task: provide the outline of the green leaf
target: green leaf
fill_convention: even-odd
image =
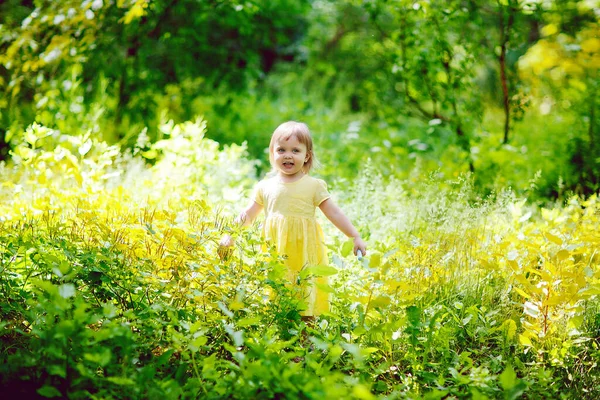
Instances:
[[[62,393],[59,390],[52,386],[48,385],[44,385],[43,387],[37,390],[37,393],[46,398],[62,397]]]
[[[234,311],[238,311],[244,308],[244,303],[236,300],[231,301],[228,306],[229,310]]]
[[[513,287],[513,291],[514,289],[515,291],[526,299],[530,298],[531,296],[521,289],[517,287]]]
[[[447,396],[448,394],[448,390],[439,390],[435,389],[431,391],[424,394],[423,399],[426,400],[438,400],[443,398]]]
[[[416,327],[420,326],[421,318],[421,310],[419,307],[415,306],[408,306],[406,310],[409,323],[412,327]]]
[[[340,252],[343,257],[346,257],[350,255],[354,248],[354,244],[352,240],[346,240],[342,245],[340,249]]]
[[[374,353],[378,351],[380,351],[380,349],[376,347],[366,347],[368,348],[363,348],[362,350],[364,354],[369,355]]]
[[[552,234],[548,232],[544,232],[543,234],[545,238],[549,241],[555,243],[553,244],[561,245],[563,244],[563,240],[559,237]]]
[[[107,318],[112,318],[116,316],[118,311],[118,310],[114,304],[110,303],[106,303],[102,305],[102,315]]]
[[[501,385],[504,390],[508,390],[515,386],[517,379],[516,374],[513,368],[510,364],[508,364],[504,371],[499,375],[499,381]]]
[[[518,379],[516,373],[513,368],[512,365],[508,364],[504,371],[498,377],[500,384],[504,390],[504,398],[508,400],[514,400],[521,396],[525,390],[526,386],[524,382],[520,379]]]
[[[238,327],[245,327],[254,325],[258,325],[261,321],[262,320],[258,317],[250,317],[246,318],[243,318],[235,322]]]
[[[504,322],[503,325],[505,325],[505,327],[506,339],[510,341],[514,339],[517,330],[517,326],[514,320],[510,319]]]
[[[352,392],[353,396],[359,399],[367,400],[374,399],[375,397],[366,386],[361,384],[358,384],[353,387],[353,391]]]
[[[62,261],[61,261],[58,268],[62,274],[62,275],[66,275],[71,269],[71,267],[70,263],[64,260]]]
[[[370,256],[369,265],[370,268],[378,268],[381,264],[381,260],[382,258],[381,253],[377,252],[371,252]]]
[[[519,340],[520,344],[524,346],[533,347],[533,343],[531,342],[530,338],[522,334],[519,335]]]
[[[355,328],[353,332],[352,332],[354,336],[360,336],[366,333],[367,331],[367,329],[363,326],[361,325],[356,328]]]
[[[281,279],[285,276],[286,276],[286,270],[285,266],[278,264],[276,264],[271,266],[271,268],[268,273],[268,278],[271,280],[275,281]]]
[[[556,255],[557,258],[561,261],[566,259],[570,257],[571,256],[570,251],[562,249],[564,250],[560,250]]]
[[[66,373],[66,368],[64,364],[58,365],[54,364],[56,365],[52,365],[48,366],[47,370],[50,375],[54,375],[59,376],[63,378],[66,378],[67,374]]]
[[[390,298],[386,296],[380,296],[371,300],[370,306],[375,308],[380,307],[384,307],[388,306],[391,302]]]
[[[56,326],[56,331],[60,333],[65,337],[70,337],[76,329],[76,326],[74,321],[70,320],[64,320],[59,322]]]
[[[317,283],[314,285],[322,291],[328,293],[335,293],[336,291],[328,284],[321,283]]]
[[[193,352],[197,352],[200,348],[206,344],[208,340],[206,336],[198,336],[189,343],[189,349]]]
[[[471,387],[471,395],[472,400],[488,400],[489,398],[478,390],[477,388],[473,387]]]
[[[38,138],[36,134],[31,130],[27,130],[24,135],[25,139],[25,141],[29,144],[34,148],[35,148],[35,143],[37,142]]]
[[[568,327],[572,329],[579,329],[583,323],[584,321],[584,317],[583,315],[579,315],[573,317],[568,320]]]
[[[304,269],[300,272],[299,277],[303,279],[309,276],[316,276],[321,277],[334,275],[338,273],[338,270],[334,267],[322,265],[318,265],[316,266],[312,266]]]
[[[70,284],[64,284],[60,286],[59,287],[58,292],[59,290],[59,295],[64,298],[69,298],[75,295],[76,290],[74,285],[69,283]]]
[[[99,351],[92,353],[85,353],[83,358],[95,364],[97,364],[103,367],[109,364],[111,360],[112,356],[110,349],[104,347]]]
[[[32,279],[32,283],[43,291],[49,294],[58,294],[58,290],[57,286],[48,281],[46,281],[38,279],[34,279],[33,281]]]
[[[377,381],[374,386],[374,389],[379,392],[386,392],[388,389],[388,385],[383,381]]]
[[[110,382],[114,383],[118,385],[132,385],[135,383],[132,379],[123,377],[107,377],[106,380]]]

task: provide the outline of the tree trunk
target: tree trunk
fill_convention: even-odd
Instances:
[[[514,18],[514,9],[509,5],[508,8],[508,20],[505,24],[505,13],[502,9],[499,15],[500,18],[501,50],[499,57],[501,85],[503,97],[504,123],[504,132],[502,144],[507,144],[509,140],[510,128],[510,119],[511,115],[510,104],[510,94],[506,61],[506,54],[510,36],[510,30],[511,30]]]
[[[2,128],[0,128],[0,161],[3,161],[8,160],[9,156],[8,155],[10,148],[9,144],[7,143],[5,139],[6,135],[6,130]]]

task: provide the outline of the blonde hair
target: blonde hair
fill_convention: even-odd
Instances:
[[[298,141],[306,146],[309,157],[302,168],[303,172],[307,174],[314,167],[318,165],[314,154],[312,137],[308,127],[305,123],[294,121],[288,121],[279,125],[275,130],[272,135],[269,147],[269,157],[272,168],[275,168],[274,158],[273,154],[276,143],[280,140],[288,141],[292,137],[296,137]]]

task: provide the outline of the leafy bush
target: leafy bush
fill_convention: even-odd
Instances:
[[[594,367],[598,357],[599,267],[597,230],[600,207],[597,197],[573,198],[563,207],[537,208],[506,190],[487,200],[479,197],[468,177],[444,182],[435,177],[422,183],[385,178],[370,167],[352,184],[343,180],[331,182],[340,203],[369,239],[369,255],[361,261],[351,257],[349,242],[330,232],[331,265],[306,270],[302,277],[329,276],[332,308],[310,327],[300,320],[295,292],[300,288],[285,281],[283,260],[260,239],[256,227],[239,233],[230,225],[231,206],[248,193],[253,162],[246,164],[243,146],[222,149],[204,136],[204,124],[199,121],[161,126],[166,138],[154,144],[139,143],[130,154],[85,137],[63,137],[41,126],[32,126],[23,136],[27,140],[15,149],[13,164],[0,167],[3,187],[0,197],[0,276],[1,314],[0,385],[4,392],[30,396],[82,398],[407,398],[587,397],[600,388],[600,377]],[[225,231],[237,236],[237,246],[228,258],[219,258],[218,241]],[[226,191],[240,193],[227,200]]]

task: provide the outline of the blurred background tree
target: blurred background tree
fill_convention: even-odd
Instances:
[[[0,4],[0,113],[0,157],[6,159],[10,148],[21,141],[23,129],[34,121],[68,134],[89,133],[110,141],[132,146],[141,132],[147,132],[152,142],[161,139],[160,122],[171,119],[178,123],[204,114],[208,122],[208,135],[223,144],[247,141],[250,154],[267,166],[265,151],[270,133],[281,121],[292,118],[307,121],[315,133],[318,149],[333,149],[337,152],[321,152],[321,175],[350,180],[367,159],[384,175],[416,179],[432,172],[449,178],[470,170],[483,194],[508,186],[545,198],[558,198],[570,191],[586,194],[598,191],[600,174],[598,92],[600,6],[596,0],[432,0],[426,1],[348,0],[206,1],[186,0],[108,0],[24,1],[8,0]]]
[[[83,124],[92,112],[94,121],[105,120],[102,135],[107,139],[118,140],[145,126],[154,126],[158,111],[180,119],[189,119],[197,115],[189,100],[199,93],[210,93],[216,87],[223,85],[234,91],[243,91],[249,80],[260,79],[281,59],[294,60],[297,50],[293,45],[303,30],[303,16],[308,8],[308,2],[244,1],[147,0],[89,1],[70,0],[66,1],[13,1],[3,6],[3,32],[2,44],[3,86],[6,96],[2,122],[5,128],[21,129],[35,119],[66,132],[79,131],[82,127],[65,120],[69,113],[81,115]]]

